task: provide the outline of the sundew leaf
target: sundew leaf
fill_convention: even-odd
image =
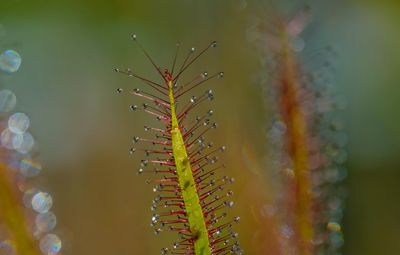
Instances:
[[[154,213],[151,220],[157,234],[164,231],[178,232],[179,238],[170,248],[161,248],[161,254],[185,254],[206,255],[229,254],[243,254],[237,239],[238,234],[232,230],[233,223],[238,222],[240,217],[229,218],[226,210],[234,205],[231,199],[233,192],[225,189],[227,185],[232,183],[235,179],[218,174],[226,166],[218,163],[219,159],[216,154],[225,150],[225,146],[214,148],[213,142],[206,142],[205,135],[208,131],[217,128],[217,124],[211,122],[212,110],[193,118],[193,112],[201,103],[215,99],[212,90],[207,90],[199,96],[188,95],[209,80],[223,78],[224,73],[220,72],[210,75],[206,72],[201,73],[185,82],[179,82],[184,78],[185,72],[199,58],[210,49],[217,46],[216,42],[212,42],[197,54],[195,48],[191,48],[178,66],[180,44],[178,43],[172,66],[163,70],[158,66],[138,40],[136,35],[132,35],[132,39],[143,52],[153,66],[160,82],[143,77],[129,69],[114,69],[118,72],[137,79],[147,85],[149,92],[138,89],[134,89],[128,93],[146,101],[141,105],[130,105],[132,111],[142,111],[157,119],[163,127],[155,127],[145,126],[145,131],[155,134],[155,140],[136,136],[132,139],[134,144],[144,148],[132,147],[129,153],[134,154],[141,150],[147,158],[141,161],[141,167],[138,171],[139,174],[149,174],[154,173],[162,177],[146,181],[155,185],[153,191],[159,193],[153,201],[152,209]],[[119,94],[123,92],[122,88],[118,90]]]

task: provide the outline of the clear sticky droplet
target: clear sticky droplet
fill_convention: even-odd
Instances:
[[[0,90],[0,112],[9,112],[13,110],[16,104],[16,97],[14,93],[12,91],[4,89],[6,90]]]
[[[49,212],[45,213],[39,214],[36,216],[35,223],[38,230],[45,233],[50,231],[54,229],[57,223],[57,219],[55,215],[51,212]]]
[[[13,132],[17,134],[21,134],[25,132],[29,127],[30,123],[30,120],[28,116],[24,113],[15,113],[9,118],[8,125],[9,129]]]
[[[46,234],[40,241],[40,248],[43,254],[50,255],[54,255],[59,253],[61,249],[62,245],[60,238],[57,235],[53,234]]]
[[[36,212],[40,213],[44,213],[48,212],[51,208],[53,203],[51,195],[47,193],[43,192],[39,192],[33,196],[32,201],[32,207]]]
[[[0,70],[4,71],[2,72],[11,73],[16,72],[20,67],[22,61],[21,57],[16,51],[12,50],[5,50],[0,56]]]

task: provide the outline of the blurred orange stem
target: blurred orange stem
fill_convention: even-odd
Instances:
[[[292,161],[295,178],[295,185],[294,189],[295,195],[295,234],[298,241],[298,249],[300,255],[312,255],[312,247],[311,243],[313,236],[313,232],[311,214],[311,190],[309,167],[307,141],[307,125],[305,117],[298,99],[298,92],[300,88],[296,63],[292,56],[288,41],[287,35],[284,31],[282,34],[282,65],[280,87],[279,89],[280,93],[283,120],[287,128],[287,142],[288,153]]]
[[[29,233],[25,216],[19,200],[16,196],[10,183],[7,177],[7,168],[4,164],[0,164],[0,220],[4,222],[7,227],[11,235],[12,240],[16,247],[17,254],[26,255],[38,255],[40,254],[32,235]]]

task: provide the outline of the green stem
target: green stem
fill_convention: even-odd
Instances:
[[[185,205],[185,210],[188,218],[190,230],[194,241],[195,255],[211,255],[210,243],[203,213],[198,194],[186,148],[181,131],[180,130],[178,120],[176,115],[175,100],[173,92],[172,80],[168,82],[169,92],[169,96],[171,111],[172,127],[171,131],[173,154],[180,187],[182,191],[183,200]]]

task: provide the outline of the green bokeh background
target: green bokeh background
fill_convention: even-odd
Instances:
[[[254,47],[246,38],[246,29],[257,2],[248,1],[245,9],[242,1],[214,0],[201,1],[187,0],[155,1],[102,0],[92,1],[52,1],[2,0],[0,4],[0,22],[4,31],[1,44],[15,49],[23,56],[23,64],[19,72],[1,81],[1,86],[12,89],[17,94],[18,110],[30,114],[32,125],[31,130],[40,145],[42,163],[46,167],[38,182],[53,194],[55,202],[54,209],[59,221],[58,231],[64,242],[63,254],[122,254],[158,254],[161,247],[171,243],[170,235],[154,236],[149,226],[151,213],[149,209],[153,194],[142,178],[136,175],[138,160],[128,156],[131,137],[136,134],[143,134],[142,128],[148,121],[147,115],[130,113],[128,106],[134,100],[126,95],[116,95],[115,90],[119,87],[126,89],[140,87],[139,83],[113,72],[113,67],[132,67],[145,74],[153,74],[149,64],[130,40],[130,34],[134,31],[161,65],[169,65],[177,39],[186,47],[201,47],[213,39],[219,41],[219,47],[196,65],[195,70],[224,71],[227,79],[210,85],[215,90],[216,100],[212,102],[216,120],[222,127],[211,135],[218,144],[226,144],[229,149],[223,159],[229,167],[227,172],[238,180],[234,187],[237,199],[235,211],[243,217],[238,229],[246,254],[255,254],[259,243],[255,237],[261,230],[254,213],[268,194],[265,183],[256,181],[266,170],[262,167],[267,150],[265,140],[268,117],[261,91],[254,77],[261,73]],[[400,130],[399,106],[400,84],[400,5],[398,1],[315,1],[315,21],[317,25],[313,34],[313,45],[333,43],[339,50],[336,78],[339,92],[347,97],[349,104],[342,117],[346,120],[349,139],[348,177],[347,181],[348,193],[344,226],[345,240],[344,254],[395,254],[400,234],[399,170]],[[250,154],[252,163],[245,162],[244,148],[252,147]],[[293,8],[300,6],[300,1],[293,1]]]

